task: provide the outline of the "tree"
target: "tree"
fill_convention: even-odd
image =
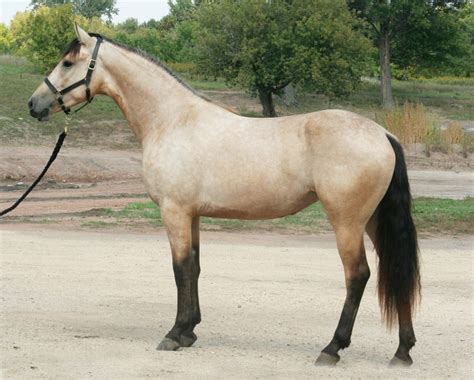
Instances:
[[[428,68],[432,69],[445,66],[450,62],[452,57],[458,57],[464,55],[465,47],[461,42],[461,27],[457,21],[458,10],[465,5],[466,0],[348,0],[349,7],[354,10],[358,16],[366,20],[371,26],[375,43],[378,48],[381,86],[382,103],[384,107],[391,107],[393,103],[390,63],[395,63],[398,67],[416,69]]]
[[[170,9],[170,16],[174,18],[175,22],[179,23],[189,19],[192,15],[195,9],[200,5],[201,1],[197,0],[168,0],[168,5]]]
[[[46,6],[51,7],[64,5],[68,4],[72,4],[73,9],[74,13],[79,14],[89,19],[95,17],[99,17],[106,16],[109,21],[113,17],[111,16],[118,13],[118,10],[115,6],[117,0],[31,0],[30,4],[35,10],[41,6]]]
[[[57,62],[58,58],[65,47],[75,36],[72,26],[74,22],[74,16],[71,5],[64,5],[51,8],[43,6],[34,11],[27,13],[25,19],[22,19],[17,28],[14,35],[21,37],[17,41],[19,54],[26,56],[33,63],[45,71],[53,67]]]
[[[118,31],[122,31],[126,33],[127,34],[131,34],[137,32],[139,28],[139,24],[137,19],[135,18],[129,18],[124,21],[124,22],[117,24],[116,28]]]
[[[0,24],[0,53],[4,54],[5,53],[9,53],[12,48],[14,42],[14,38],[11,32],[6,26],[5,24],[1,23]]]
[[[66,5],[51,7],[43,6],[29,12],[18,12],[15,16],[10,25],[10,30],[13,37],[13,45],[17,54],[27,57],[32,63],[42,70],[46,71],[55,66],[64,49],[75,37],[73,25],[76,22],[86,28],[95,32],[102,33],[112,38],[115,32],[99,18],[96,17],[88,19],[74,13],[71,4]]]
[[[462,42],[465,47],[466,55],[454,59],[454,64],[451,70],[451,74],[470,77],[474,72],[474,64],[473,66],[474,58],[474,3],[469,3],[461,10],[459,18],[459,24],[463,33],[463,38]]]
[[[227,82],[240,85],[259,97],[265,116],[276,116],[272,95],[280,93],[290,83],[334,97],[346,96],[353,92],[370,63],[371,51],[370,41],[355,29],[362,23],[350,13],[344,0],[275,0],[271,1],[257,0],[222,0],[217,2],[201,2],[192,19],[196,22],[196,53],[198,70],[205,74],[224,77]]]

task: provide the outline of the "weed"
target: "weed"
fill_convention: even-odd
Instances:
[[[384,124],[386,129],[398,137],[402,144],[411,144],[424,142],[425,138],[429,134],[433,127],[433,121],[427,113],[423,105],[419,103],[415,105],[409,102],[405,102],[401,108],[397,103],[394,108],[384,112]]]

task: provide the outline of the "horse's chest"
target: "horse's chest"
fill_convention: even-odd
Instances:
[[[176,154],[169,153],[165,155],[159,149],[152,151],[144,152],[143,161],[143,174],[146,187],[149,194],[154,201],[158,202],[165,197],[172,198],[182,201],[193,197],[196,191],[197,184],[195,178],[196,168],[193,169],[189,162],[186,162]]]

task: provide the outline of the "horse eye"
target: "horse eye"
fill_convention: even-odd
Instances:
[[[63,66],[66,67],[70,67],[74,64],[70,61],[67,61],[67,60],[63,62]]]

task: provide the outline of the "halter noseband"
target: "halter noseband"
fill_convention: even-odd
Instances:
[[[92,55],[85,78],[76,82],[60,91],[53,85],[47,77],[44,80],[49,89],[53,92],[61,108],[67,116],[71,113],[71,109],[65,106],[63,99],[63,95],[82,85],[86,85],[86,92],[87,102],[76,110],[73,112],[76,112],[92,102],[91,92],[89,86],[91,80],[92,74],[95,69],[96,61],[100,45],[103,41],[102,37],[97,36],[97,41],[93,51]]]

